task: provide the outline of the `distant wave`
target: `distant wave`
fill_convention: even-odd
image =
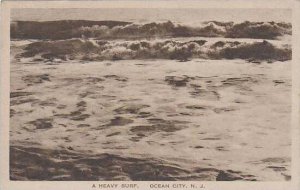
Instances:
[[[90,61],[107,60],[140,59],[170,59],[184,61],[194,58],[213,59],[234,59],[257,60],[265,60],[272,61],[276,60],[283,61],[291,59],[292,53],[290,45],[286,45],[276,46],[267,41],[257,42],[222,41],[210,43],[205,40],[194,40],[183,42],[172,40],[157,40],[151,41],[147,40],[133,41],[117,41],[95,40],[69,39],[71,40],[43,41],[35,42],[24,46],[24,52],[18,56],[21,57],[33,57],[45,60],[51,60],[56,59],[65,60],[86,60]]]
[[[195,27],[171,23],[171,21],[159,23],[154,22],[145,24],[137,24],[129,22],[113,21],[105,21],[63,20],[61,21],[48,21],[44,22],[22,21],[16,21],[11,23],[11,38],[18,39],[50,39],[55,40],[60,39],[83,38],[115,39],[134,39],[149,38],[180,37],[216,37],[239,38],[270,39],[275,39],[284,35],[292,35],[292,26],[290,23],[280,22],[251,22],[247,21],[242,23],[225,22],[211,21],[205,22],[200,26]]]

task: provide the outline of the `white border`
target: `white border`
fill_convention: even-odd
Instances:
[[[68,189],[77,190],[100,189],[98,188],[92,188],[92,184],[98,184],[105,183],[100,181],[92,182],[72,182],[68,181],[58,182],[33,182],[9,181],[9,144],[8,140],[9,134],[9,101],[10,81],[9,58],[10,54],[9,50],[10,44],[9,32],[10,18],[10,9],[13,8],[101,8],[166,8],[170,9],[179,8],[271,8],[293,8],[293,59],[292,84],[293,88],[292,103],[292,180],[289,182],[243,182],[239,181],[231,182],[159,182],[166,184],[176,184],[181,183],[190,184],[194,183],[199,185],[204,184],[204,189],[213,190],[224,190],[231,189],[236,190],[240,189],[251,190],[300,190],[299,159],[300,155],[299,146],[299,120],[299,91],[300,87],[299,82],[299,72],[300,54],[296,53],[300,51],[300,1],[268,0],[270,1],[256,0],[247,1],[239,0],[200,0],[198,1],[71,1],[6,1],[1,3],[1,63],[0,67],[1,87],[0,102],[1,100],[0,129],[0,135],[1,139],[0,150],[0,190],[17,190],[21,189],[40,190],[63,190]],[[150,189],[149,184],[154,182],[124,182],[127,183],[137,183],[140,189],[146,190]],[[120,184],[125,183],[113,181],[112,184]],[[167,188],[171,190],[174,188]]]

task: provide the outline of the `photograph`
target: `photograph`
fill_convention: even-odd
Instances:
[[[293,179],[291,169],[292,147],[292,48],[293,32],[292,9],[281,8],[139,8],[23,8],[10,8],[10,28],[9,137],[9,181],[235,181],[288,182]]]

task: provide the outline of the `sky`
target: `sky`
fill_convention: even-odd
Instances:
[[[62,20],[115,20],[124,21],[141,22],[164,21],[168,20],[181,23],[195,23],[212,20],[223,21],[229,21],[240,22],[248,20],[249,21],[276,21],[291,22],[292,13],[290,9],[147,9],[143,8],[137,9],[127,9],[129,8],[121,9],[80,9],[38,9],[29,8],[25,9],[12,9],[11,14],[11,21],[22,20],[39,21]]]

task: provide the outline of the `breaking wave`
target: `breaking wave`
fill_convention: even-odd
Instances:
[[[281,61],[290,60],[292,55],[291,46],[286,44],[280,45],[274,45],[266,40],[253,42],[235,41],[224,41],[210,42],[206,40],[200,40],[178,41],[174,39],[166,40],[150,40],[122,41],[112,41],[88,39],[89,40],[75,39],[68,40],[46,41],[35,42],[24,46],[24,51],[18,57],[32,57],[50,61],[55,59],[59,59],[64,61],[69,60],[85,60],[89,61],[110,60],[150,59],[170,59],[184,61],[194,58],[211,59],[237,59],[254,60]]]
[[[11,38],[18,39],[53,39],[51,40],[78,38],[118,39],[130,39],[153,38],[176,37],[215,37],[238,38],[269,39],[275,39],[281,36],[287,35],[291,35],[292,31],[292,26],[290,23],[278,22],[251,22],[247,21],[242,23],[224,22],[213,21],[205,22],[200,26],[190,26],[178,24],[175,24],[171,21],[159,23],[154,22],[145,24],[137,24],[129,22],[113,21],[95,21],[73,20],[63,20],[61,21],[48,21],[44,22],[22,21],[16,21],[11,23]]]

